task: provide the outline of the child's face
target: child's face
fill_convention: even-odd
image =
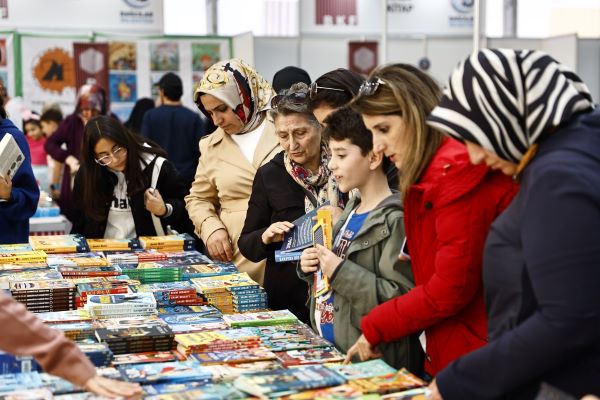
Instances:
[[[24,127],[26,135],[31,138],[35,140],[39,140],[43,137],[43,133],[41,128],[39,124],[29,122],[31,123],[26,123]]]
[[[57,129],[58,128],[58,124],[54,121],[41,121],[41,128],[43,133],[48,137],[52,135]]]
[[[363,155],[359,146],[352,144],[348,138],[341,141],[330,139],[329,144],[332,155],[328,165],[334,176],[342,192],[346,193],[355,188],[359,189],[367,183],[371,176],[372,171],[379,166],[371,164],[371,158],[372,152]]]

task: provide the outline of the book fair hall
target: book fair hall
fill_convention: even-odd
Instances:
[[[600,0],[0,0],[0,400],[187,400],[272,399],[295,400],[600,400],[600,106]]]

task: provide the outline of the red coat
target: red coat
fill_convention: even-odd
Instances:
[[[393,341],[405,336],[425,330],[427,342],[427,355],[424,367],[429,374],[435,375],[449,363],[464,354],[484,345],[487,341],[486,314],[483,297],[482,272],[482,256],[485,240],[492,222],[508,205],[516,193],[517,187],[508,176],[490,170],[487,166],[470,164],[466,146],[452,139],[445,139],[427,168],[421,180],[410,188],[404,204],[406,237],[416,287],[408,293],[379,305],[362,319],[361,326],[364,335],[372,345]]]

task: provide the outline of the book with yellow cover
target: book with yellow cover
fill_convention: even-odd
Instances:
[[[47,255],[45,251],[35,250],[29,251],[5,252],[0,252],[0,264],[11,264],[9,263],[18,264],[39,263],[43,263],[47,262]]]
[[[317,218],[316,223],[313,228],[313,243],[315,246],[319,244],[330,250],[332,249],[333,238],[332,219],[331,213],[329,209],[319,209],[317,212]],[[329,292],[330,288],[329,282],[327,277],[320,268],[314,273],[314,283],[313,288],[315,297],[319,297]]]
[[[89,246],[84,236],[77,234],[69,234],[67,235],[58,235],[36,236],[29,236],[30,243],[34,250],[42,250],[48,253],[66,253],[89,252]]]

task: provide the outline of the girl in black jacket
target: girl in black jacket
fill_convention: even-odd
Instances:
[[[77,212],[72,232],[84,234],[87,238],[129,238],[146,235],[166,235],[169,226],[176,228],[184,223],[188,218],[184,204],[185,189],[177,172],[170,162],[164,159],[167,153],[155,144],[129,131],[116,119],[106,116],[99,116],[92,119],[86,124],[81,159],[81,168],[75,180],[74,193]]]

